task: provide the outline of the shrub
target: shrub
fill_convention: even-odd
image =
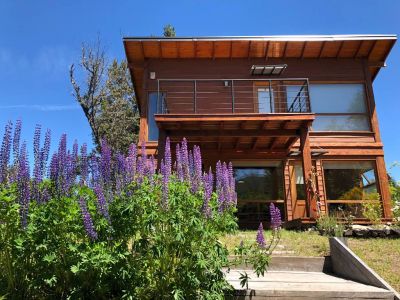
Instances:
[[[327,215],[321,215],[317,220],[317,228],[322,235],[325,235],[334,237],[334,236],[338,237],[343,236],[344,231],[344,227],[342,224],[338,223],[338,219],[336,217]]]
[[[381,223],[382,213],[382,208],[380,200],[380,195],[377,193],[366,194],[368,196],[366,200],[369,200],[362,203],[363,216],[372,222],[373,225],[377,225]]]
[[[224,279],[222,268],[229,267],[228,251],[218,240],[219,236],[236,231],[237,225],[234,214],[236,210],[236,195],[231,164],[217,162],[215,177],[211,171],[203,173],[200,149],[194,145],[193,151],[189,151],[185,139],[176,148],[176,161],[172,169],[170,144],[168,138],[165,150],[165,158],[157,171],[154,158],[139,155],[136,145],[131,145],[128,156],[112,152],[106,141],[102,142],[100,155],[88,155],[85,143],[79,150],[78,143],[74,143],[71,151],[67,149],[67,136],[62,135],[57,152],[52,155],[48,166],[50,135],[48,130],[41,148],[41,127],[35,129],[33,174],[31,178],[25,143],[19,146],[20,122],[16,127],[12,140],[10,122],[6,127],[0,154],[0,269],[0,290],[16,298],[94,298],[167,299],[220,298],[231,288]],[[249,252],[245,259],[252,262],[258,273],[262,275],[268,265],[268,252],[260,245],[257,251]],[[9,164],[11,149],[13,149],[13,163]],[[143,142],[141,152],[145,154],[145,146]]]

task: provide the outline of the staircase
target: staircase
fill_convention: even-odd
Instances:
[[[400,300],[400,294],[393,289],[389,284],[370,268],[353,252],[348,248],[346,238],[329,238],[330,250],[330,256],[324,257],[308,257],[282,256],[288,254],[283,246],[279,246],[272,254],[272,258],[267,273],[259,278],[252,269],[247,266],[243,265],[225,272],[227,280],[234,288],[234,293],[225,299],[246,300],[277,299],[281,300],[288,299],[385,299]],[[242,287],[239,278],[244,271],[250,277],[247,290]]]
[[[273,256],[268,271],[264,277],[257,277],[253,270],[244,266],[238,266],[237,269],[233,269],[226,273],[226,277],[228,281],[235,289],[235,294],[226,299],[250,299],[254,300],[263,299],[277,299],[281,300],[288,299],[395,299],[394,292],[385,289],[342,278],[336,275],[332,271],[332,263],[330,257],[304,257],[282,256]],[[250,278],[248,290],[241,288],[239,277],[242,272],[247,272]]]

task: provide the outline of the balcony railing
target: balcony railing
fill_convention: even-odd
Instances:
[[[244,79],[157,79],[157,113],[162,114],[230,114],[253,113],[307,113],[311,112],[308,79],[300,78],[292,79],[258,79],[254,80]]]

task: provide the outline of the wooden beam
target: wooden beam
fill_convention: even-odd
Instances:
[[[292,137],[299,136],[299,131],[292,129],[266,129],[262,130],[224,130],[220,131],[216,130],[187,130],[171,131],[170,134],[171,137],[177,137],[181,136],[192,137],[217,137],[215,138],[222,137]]]
[[[285,42],[285,44],[283,54],[283,58],[286,58],[288,42]]]
[[[305,41],[302,48],[300,58],[304,59],[302,58],[304,58],[304,54],[307,42]]]
[[[364,43],[364,41],[360,41],[359,45],[356,52],[355,51],[355,56],[354,54],[353,58],[357,58],[359,55],[361,49]]]
[[[393,214],[391,210],[391,195],[390,193],[388,177],[385,165],[384,157],[379,155],[376,159],[376,171],[378,179],[378,185],[382,203],[383,205],[383,213],[385,218],[392,218]]]
[[[372,44],[370,49],[367,55],[367,58],[370,59],[370,57],[377,43],[377,40],[375,40],[373,44]]]
[[[337,57],[335,58],[339,58],[339,55],[343,47],[344,43],[344,41],[341,41],[340,45],[337,52],[335,56]]]
[[[322,43],[320,51],[318,55],[318,59],[320,59],[326,43],[326,41],[322,41],[324,42]]]
[[[268,60],[268,56],[270,44],[272,42],[267,42],[265,53],[265,60]]]
[[[301,128],[300,143],[300,148],[302,160],[303,174],[304,181],[305,185],[306,199],[306,206],[307,216],[313,218],[317,218],[317,210],[316,203],[315,199],[313,199],[309,183],[311,179],[312,165],[311,151],[310,147],[309,136],[309,132],[307,127]]]
[[[297,142],[298,138],[296,137],[292,137],[286,142],[285,147],[285,149],[290,150],[291,147]]]

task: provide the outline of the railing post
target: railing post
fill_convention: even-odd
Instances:
[[[234,82],[235,81],[231,80],[231,86],[232,102],[232,113],[235,113],[235,103],[234,88]]]
[[[307,77],[306,81],[307,89],[307,96],[306,100],[307,99],[306,101],[309,114],[310,113],[312,112],[311,107],[311,100],[309,86],[309,80]]]
[[[158,78],[157,81],[157,113],[162,113],[162,111],[160,111],[161,106],[160,103],[160,83]]]
[[[198,81],[194,80],[194,112],[196,115],[197,111],[197,104],[196,106],[197,98],[197,82]]]
[[[273,112],[272,99],[272,90],[271,86],[272,82],[273,81],[269,80],[269,90],[270,106],[270,113],[275,113]]]

